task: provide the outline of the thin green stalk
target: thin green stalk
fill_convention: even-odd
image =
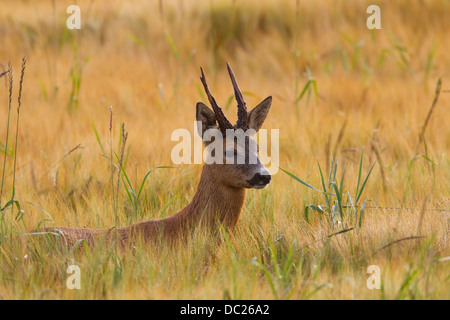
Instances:
[[[116,208],[114,192],[114,168],[113,163],[110,163],[110,173],[111,189],[113,212],[116,217]],[[109,136],[110,148],[110,159],[112,162],[113,148],[113,142],[112,125],[113,113],[112,106],[110,106],[110,123],[109,130],[110,138]]]
[[[124,153],[126,144],[126,139],[127,141],[128,134],[125,130],[125,125],[123,122],[122,127],[122,142],[120,150],[120,154],[119,165],[117,182],[116,189],[117,187],[116,194],[116,205],[118,205],[118,199],[120,183],[121,173],[123,166]],[[118,225],[118,221],[117,210],[115,210],[115,222],[116,226]]]
[[[21,99],[23,85],[23,81],[26,65],[26,59],[27,58],[23,57],[22,62],[21,76],[19,86],[18,104],[17,111],[16,133],[15,149],[14,158],[13,180],[13,193],[14,195],[16,179],[16,175],[17,153],[18,146],[19,126],[20,115]]]
[[[324,195],[327,207],[329,208],[331,207],[330,203],[330,199],[329,199],[327,194],[328,192],[328,190],[325,184],[323,173],[320,166],[319,162],[317,161],[321,178],[322,188],[323,186]]]
[[[11,108],[12,95],[13,79],[13,75],[11,62],[9,62],[8,65],[9,73],[8,78],[9,90],[9,94],[8,115],[7,125],[6,138],[5,147],[4,160],[2,173],[2,177],[0,191],[0,204],[2,197],[3,193],[4,177],[5,175],[6,161],[8,149],[9,135],[10,120]]]

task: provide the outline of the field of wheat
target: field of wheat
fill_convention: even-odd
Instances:
[[[450,115],[450,36],[450,4],[447,0],[347,1],[233,1],[229,0],[195,1],[21,1],[2,1],[0,13],[0,74],[12,68],[0,78],[0,299],[450,299]],[[200,81],[200,66],[206,71],[211,90],[231,121],[237,119],[232,89],[225,64],[231,63],[250,109],[270,94],[274,102],[263,128],[279,130],[279,171],[264,190],[249,190],[236,230],[217,246],[204,236],[181,248],[150,248],[141,243],[130,255],[108,245],[86,248],[81,241],[76,248],[58,250],[48,236],[29,231],[39,226],[64,226],[108,229],[150,219],[171,216],[188,204],[196,190],[202,165],[173,165],[171,133],[181,127],[194,132],[196,102],[208,103]],[[381,30],[367,28],[367,8],[374,3],[381,9]],[[67,8],[74,3],[81,8],[81,29],[69,30]],[[79,267],[82,288],[68,288],[69,265]],[[123,172],[116,169],[123,148]],[[158,166],[171,166],[152,171],[143,184],[145,173]],[[22,57],[26,57],[21,85]],[[124,148],[123,127],[128,134]]]

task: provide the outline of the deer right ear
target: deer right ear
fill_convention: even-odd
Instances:
[[[268,114],[272,102],[272,98],[273,97],[269,96],[248,113],[247,119],[248,125],[250,129],[254,129],[257,133],[259,129],[260,129],[266,118]]]
[[[198,134],[203,138],[203,136],[206,130],[211,129],[218,129],[214,112],[204,104],[202,102],[198,102],[196,108],[196,120],[201,123],[201,128],[199,125],[197,129],[198,130]]]

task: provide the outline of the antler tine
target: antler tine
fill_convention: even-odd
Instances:
[[[219,107],[211,93],[207,84],[205,76],[202,68],[200,68],[201,70],[201,76],[200,78],[203,85],[209,101],[211,105],[216,116],[216,119],[218,123],[221,130],[221,131],[225,131],[226,129],[230,129],[233,127],[226,117],[225,116],[221,108]]]
[[[235,96],[238,106],[238,119],[236,125],[237,128],[248,129],[247,120],[247,111],[246,104],[244,100],[243,96],[239,88],[233,72],[229,63],[227,61],[227,66],[228,70],[233,86],[235,94]]]

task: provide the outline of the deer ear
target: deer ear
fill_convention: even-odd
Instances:
[[[270,109],[272,101],[272,98],[273,97],[269,96],[248,113],[247,120],[248,125],[250,129],[254,129],[256,132],[260,129],[266,118]]]
[[[197,129],[200,136],[202,138],[206,130],[211,129],[218,128],[216,121],[216,118],[214,112],[204,104],[202,102],[198,102],[196,108],[196,120],[201,123],[201,128],[199,125]]]

